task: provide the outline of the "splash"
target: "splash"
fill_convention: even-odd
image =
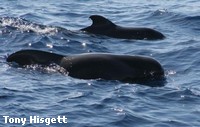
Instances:
[[[153,12],[152,16],[158,16],[163,15],[169,13],[167,9],[160,9],[156,10],[155,12]]]
[[[51,64],[47,66],[40,65],[36,64],[32,65],[25,65],[24,67],[27,69],[37,70],[47,73],[53,73],[58,72],[65,75],[68,75],[68,72],[66,71],[67,70],[62,67],[56,64]]]
[[[0,26],[3,27],[12,27],[17,29],[21,31],[22,32],[34,32],[40,34],[48,34],[53,35],[57,33],[58,31],[58,29],[54,27],[42,25],[36,24],[21,18],[5,17],[1,18],[0,19]]]
[[[166,71],[166,76],[173,75],[177,74],[176,73],[176,71],[174,70],[170,70]]]

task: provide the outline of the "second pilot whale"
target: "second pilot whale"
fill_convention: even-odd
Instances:
[[[85,31],[89,33],[103,35],[110,37],[116,38],[127,39],[131,39],[144,40],[142,39],[151,40],[155,40],[164,39],[165,37],[163,34],[153,29],[149,28],[141,27],[142,28],[132,27],[124,27],[114,24],[113,22],[106,18],[102,16],[98,15],[91,15],[90,18],[93,21],[91,26],[89,26],[80,30]]]

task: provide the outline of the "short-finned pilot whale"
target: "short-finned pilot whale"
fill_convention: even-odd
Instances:
[[[132,83],[136,83],[141,81],[145,81],[161,79],[164,77],[164,71],[162,67],[159,62],[154,59],[149,57],[139,56],[123,55],[119,55],[99,53],[91,53],[72,55],[66,56],[58,54],[46,52],[47,51],[31,50],[22,50],[17,52],[16,52],[8,56],[7,61],[8,62],[14,62],[19,64],[20,65],[27,65],[38,64],[47,66],[51,64],[52,63],[54,63],[62,67],[67,71],[68,75],[75,78],[84,79],[97,79],[114,80],[118,80],[124,82]]]
[[[139,28],[125,27],[119,26],[115,24],[106,18],[102,16],[98,15],[91,15],[89,18],[93,21],[91,26],[82,29],[80,30],[85,31],[89,33],[103,35],[110,37],[116,38],[127,39],[131,39],[144,40],[142,39],[151,40],[155,40],[164,39],[165,37],[163,34],[155,30],[148,28]]]

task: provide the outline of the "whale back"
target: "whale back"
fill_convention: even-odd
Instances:
[[[55,63],[66,70],[69,76],[76,78],[85,79],[97,79],[114,80],[118,80],[124,82],[135,83],[139,83],[145,81],[150,81],[159,80],[163,78],[164,78],[164,71],[160,63],[152,58],[141,56],[116,55],[112,54],[79,54],[71,56],[65,56],[53,53],[45,52],[46,51],[32,50],[22,50],[12,54],[7,58],[7,62],[14,62],[19,64],[17,65],[28,65],[35,64],[44,66],[44,67]],[[151,84],[147,86],[152,86]]]
[[[42,51],[36,50],[22,50],[17,52],[16,52],[12,54],[7,58],[7,62],[15,62],[19,64],[20,65],[27,65],[36,64],[47,65],[53,63],[59,64],[61,60],[63,57],[64,56],[53,53],[50,53]]]

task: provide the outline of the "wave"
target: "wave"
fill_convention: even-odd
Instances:
[[[200,16],[183,16],[181,17],[176,19],[172,19],[171,22],[173,22],[173,23],[185,28],[192,28],[194,30],[200,30],[200,25],[199,27],[200,21]]]
[[[157,10],[152,12],[150,16],[147,18],[150,18],[154,20],[156,19],[157,20],[161,21],[165,23],[169,23],[177,26],[183,28],[187,28],[197,31],[195,30],[200,30],[200,25],[199,27],[200,21],[200,16],[198,15],[187,15],[180,13],[175,12],[165,9],[159,9]]]

